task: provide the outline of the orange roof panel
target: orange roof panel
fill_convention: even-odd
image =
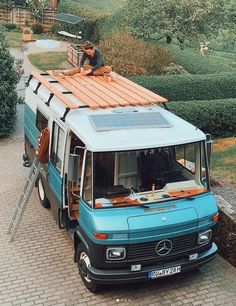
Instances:
[[[63,78],[55,76],[52,71],[47,71],[47,73],[68,91],[72,93],[75,97],[79,99],[81,103],[93,109],[102,108],[124,106],[133,106],[163,103],[167,102],[166,99],[135,83],[113,72],[110,74],[111,78],[109,81],[104,76],[82,76],[81,74],[77,74]],[[65,94],[56,89],[49,81],[37,72],[33,72],[32,75],[45,86],[63,102],[68,108],[80,108],[77,104],[72,102],[67,99]]]

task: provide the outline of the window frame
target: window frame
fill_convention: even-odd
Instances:
[[[66,145],[67,131],[65,127],[61,125],[59,121],[55,119],[53,119],[52,122],[52,128],[50,148],[50,161],[53,166],[60,175],[61,177],[63,176],[64,168],[65,155],[66,149]],[[61,161],[61,166],[59,169],[56,165],[56,161],[54,160],[53,153],[54,143],[55,139],[54,135],[55,131],[55,126],[56,124],[58,128],[58,132],[60,129],[64,134],[64,138],[62,143],[63,145],[63,157]],[[57,133],[56,145],[55,147],[57,148],[56,153],[57,158],[58,147],[58,141],[59,133]]]
[[[39,131],[40,132],[45,128],[48,127],[49,121],[49,117],[45,115],[45,114],[38,106],[36,109],[36,118],[35,123],[36,127]],[[43,118],[43,119],[47,121],[47,125],[43,128],[41,129],[40,130],[39,126],[38,122],[39,124],[38,118],[39,120],[39,113]]]

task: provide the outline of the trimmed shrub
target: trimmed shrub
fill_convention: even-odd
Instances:
[[[167,45],[161,44],[170,50],[173,55],[175,59],[175,63],[180,65],[184,67],[189,73],[194,74],[218,74],[224,72],[230,72],[236,70],[235,61],[234,59],[227,59],[229,58],[222,59],[217,52],[209,52],[208,56],[201,54],[199,48],[195,49],[185,47],[182,51],[178,46],[173,44]]]
[[[220,99],[229,98],[236,98],[236,92],[235,88],[236,80],[236,73],[221,73],[223,74],[205,75],[184,75],[162,76],[143,76],[132,77],[131,79],[137,83],[149,89],[154,92],[159,94],[165,97],[171,101],[179,101],[202,100]]]
[[[100,43],[100,48],[103,53],[107,63],[111,65],[116,72],[125,75],[143,75],[154,74],[160,73],[164,67],[168,66],[171,62],[172,58],[170,54],[167,50],[161,48],[147,43],[140,39],[138,39],[129,34],[120,32],[113,32],[104,38]]]
[[[17,25],[12,23],[6,23],[2,25],[6,28],[6,30],[10,31],[15,30],[17,29]]]
[[[21,100],[17,97],[16,88],[18,82],[18,78],[17,73],[14,67],[14,58],[10,54],[7,43],[5,37],[4,28],[0,26],[0,81],[1,79],[0,86],[0,137],[8,136],[10,134],[14,127],[16,116],[16,104]]]
[[[225,137],[236,136],[236,99],[222,99],[217,100],[190,101],[180,102],[174,102],[168,103],[169,110],[185,120],[191,123],[206,133],[210,133],[212,136],[219,137]]]

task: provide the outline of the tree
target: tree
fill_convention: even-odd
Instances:
[[[31,10],[32,15],[36,22],[40,22],[42,20],[43,14],[44,9],[47,7],[47,0],[26,0],[27,5],[28,5]]]
[[[10,54],[6,40],[5,35],[4,28],[0,25],[0,137],[8,136],[14,127],[16,116],[16,105],[20,100],[17,95],[16,88],[19,78],[16,71],[14,67],[14,58]]]
[[[127,0],[126,4],[123,9],[124,20],[131,30],[136,36],[161,38],[165,36],[169,44],[174,36],[182,43],[186,38],[190,39],[202,35],[207,36],[215,34],[221,26],[225,19],[224,12],[225,5],[229,0],[167,0]]]

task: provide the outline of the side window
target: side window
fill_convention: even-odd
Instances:
[[[196,152],[195,154],[195,144],[186,144],[188,145],[177,146],[176,149],[176,160],[192,173],[195,174]]]
[[[51,148],[51,161],[52,163],[60,174],[61,174],[62,168],[62,163],[64,155],[64,146],[65,134],[63,130],[59,127],[57,123],[54,122],[53,125],[52,145]]]
[[[36,126],[40,132],[45,128],[48,126],[48,120],[42,113],[39,109],[37,109],[36,114]]]

